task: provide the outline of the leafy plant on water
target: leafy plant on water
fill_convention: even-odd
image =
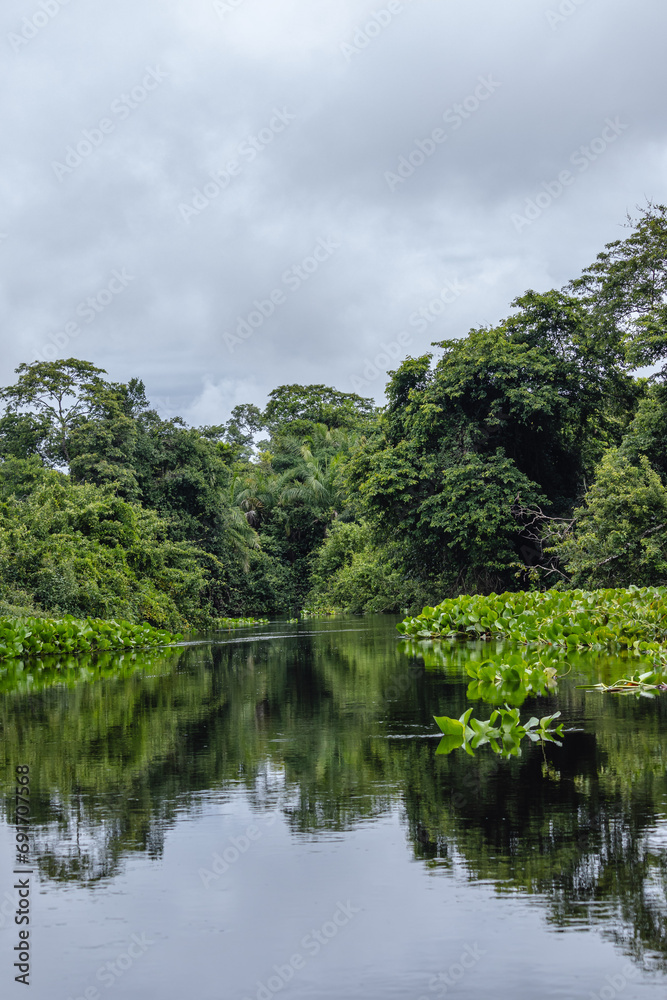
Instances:
[[[462,667],[471,679],[467,691],[467,697],[471,700],[481,700],[494,706],[506,703],[519,706],[529,697],[552,695],[557,689],[558,677],[569,673],[571,667],[565,651],[558,649],[528,649],[511,652],[505,649],[489,654],[483,659],[470,658],[470,651],[468,647],[454,641],[449,645],[445,645],[440,641],[407,639],[400,644],[401,650],[408,655],[422,658],[426,667]]]
[[[472,757],[476,749],[488,743],[494,752],[504,757],[520,756],[521,752],[520,742],[526,737],[534,742],[552,742],[562,745],[555,737],[563,735],[563,723],[552,728],[553,721],[561,715],[560,711],[541,718],[532,717],[524,726],[520,722],[520,709],[507,705],[492,712],[488,722],[471,718],[472,708],[468,709],[458,720],[446,716],[434,717],[443,735],[436,751],[437,754],[448,754],[461,747]]]
[[[626,589],[554,591],[536,591],[483,595],[465,595],[444,601],[435,607],[425,607],[420,615],[404,619],[396,628],[406,637],[425,638],[509,639],[526,644],[538,642],[565,649],[590,649],[621,648],[638,656],[655,655],[657,659],[667,654],[667,587],[631,587]]]
[[[473,680],[468,684],[467,697],[471,700],[481,700],[487,703],[498,705],[510,703],[516,706],[522,704],[528,696],[545,696],[554,692],[557,687],[558,669],[541,658],[532,659],[520,654],[504,654],[501,660],[490,658],[483,661],[472,661],[465,666],[466,672]]]
[[[602,683],[590,686],[578,685],[590,691],[601,691],[605,693],[633,694],[637,696],[654,698],[657,692],[667,690],[667,678],[662,671],[649,671],[642,673],[636,672],[630,676],[621,678],[609,685]]]
[[[238,618],[224,617],[216,620],[216,626],[218,630],[229,630],[241,627],[269,624],[269,619],[264,618],[244,617]]]
[[[0,661],[21,657],[42,656],[48,654],[75,653],[155,647],[172,645],[182,639],[182,635],[154,628],[146,624],[135,625],[129,622],[88,618],[82,620],[67,616],[59,619],[25,618],[0,618]]]

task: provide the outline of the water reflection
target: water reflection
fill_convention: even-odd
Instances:
[[[482,746],[473,759],[462,754],[436,756],[434,713],[457,717],[468,707],[466,663],[483,658],[481,647],[399,648],[391,622],[383,619],[346,626],[331,621],[275,640],[267,636],[215,645],[192,646],[164,653],[69,663],[63,673],[54,662],[39,678],[25,668],[6,675],[0,702],[3,788],[9,787],[16,763],[31,763],[36,859],[43,877],[58,883],[98,884],[116,876],[135,851],[160,858],[165,833],[184,814],[196,816],[206,797],[243,787],[259,815],[279,807],[298,843],[370,822],[402,806],[412,854],[436,876],[441,869],[462,871],[470,880],[491,882],[499,891],[534,895],[554,927],[593,926],[638,958],[666,967],[667,809],[667,701],[627,701],[576,688],[576,684],[622,676],[627,663],[594,655],[570,657],[572,669],[541,699],[525,695],[525,712],[541,716],[560,710],[569,732],[562,745],[529,745],[519,758],[504,761]],[[10,802],[4,802],[6,820],[11,821]]]

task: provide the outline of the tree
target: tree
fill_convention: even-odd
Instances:
[[[0,458],[4,460],[9,458],[22,459],[27,459],[33,456],[42,455],[50,430],[50,422],[45,415],[36,415],[32,413],[20,413],[9,411],[0,420]]]
[[[667,581],[667,490],[645,456],[634,464],[617,449],[609,449],[601,462],[594,482],[584,497],[584,505],[574,510],[574,530],[557,548],[557,553],[570,575],[574,585],[590,588],[665,585]]]
[[[254,434],[266,428],[260,409],[253,404],[242,404],[234,407],[230,418],[225,425],[225,439],[234,448],[236,457],[241,460],[247,461],[253,456]]]
[[[0,506],[0,588],[5,599],[17,592],[30,597],[40,611],[59,617],[63,614],[147,621],[163,627],[192,628],[205,625],[211,619],[211,585],[224,569],[217,559],[188,542],[171,540],[168,524],[155,513],[119,498],[114,488],[74,483],[66,476],[51,470],[45,472],[27,497],[12,497]]]
[[[652,466],[662,477],[663,481],[667,481],[667,384],[653,384],[646,387],[646,395],[640,399],[636,414],[628,427],[621,446],[621,453],[634,464],[638,464],[641,455],[646,455]]]
[[[63,361],[23,363],[15,371],[19,378],[15,385],[0,390],[0,398],[6,400],[10,414],[15,414],[26,408],[42,415],[49,423],[50,432],[46,452],[53,465],[70,464],[70,438],[75,421],[90,410],[92,390],[102,385],[101,375],[107,373],[89,362],[71,358]]]
[[[146,404],[142,383],[133,382],[129,385],[97,383],[84,391],[85,412],[79,414],[71,430],[68,444],[70,472],[73,478],[80,482],[92,482],[99,485],[115,483],[119,492],[127,498],[138,499],[140,492],[135,469],[137,443],[140,425],[136,418]]]
[[[634,230],[627,239],[612,241],[569,287],[584,303],[597,330],[600,347],[608,354],[635,367],[652,364],[665,358],[667,354],[667,206],[649,201],[636,218],[627,215],[627,226]]]
[[[571,510],[585,476],[592,474],[606,447],[619,442],[624,428],[616,396],[627,408],[634,401],[632,380],[589,349],[591,330],[586,308],[575,298],[554,290],[543,295],[530,290],[513,302],[514,313],[496,327],[471,330],[465,338],[436,344],[444,353],[433,366],[431,355],[408,359],[392,374],[387,390],[388,404],[373,434],[350,459],[348,466],[349,493],[374,530],[377,544],[400,545],[400,564],[417,579],[440,579],[443,590],[516,586],[516,562],[528,543],[513,513],[517,496],[524,505],[548,504],[551,514]]]
[[[365,426],[376,411],[375,405],[371,399],[364,398],[352,393],[345,393],[323,385],[313,385],[303,386],[295,384],[276,387],[269,395],[270,400],[264,411],[263,418],[265,426],[274,434],[278,431],[296,434],[308,434],[314,424],[324,424],[330,428],[356,428]]]

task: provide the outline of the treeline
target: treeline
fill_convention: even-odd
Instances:
[[[632,375],[640,366],[655,365],[667,357],[667,206],[649,204],[629,223],[627,238],[610,243],[590,267],[563,289],[520,296],[503,322],[436,345],[440,353],[407,359],[389,377],[386,406],[324,386],[282,386],[271,392],[267,407],[237,406],[225,424],[192,429],[179,418],[165,420],[149,405],[141,380],[111,383],[103,370],[78,359],[20,365],[15,383],[1,391],[6,408],[0,420],[0,613],[120,617],[175,629],[204,627],[222,615],[292,613],[307,604],[363,611],[416,610],[458,593],[556,586],[594,587],[667,584],[667,386],[663,372],[648,379]]]

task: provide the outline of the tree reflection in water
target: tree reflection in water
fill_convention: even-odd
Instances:
[[[458,716],[468,707],[465,662],[480,657],[480,647],[444,646],[437,651],[399,648],[390,619],[356,620],[353,632],[336,622],[319,623],[299,638],[194,646],[165,652],[50,667],[31,682],[26,669],[5,674],[0,702],[3,783],[8,789],[16,763],[31,763],[35,860],[46,879],[92,885],[115,877],[132,851],[160,857],[165,833],[185,813],[195,818],[211,795],[222,801],[241,786],[257,812],[280,808],[294,834],[310,837],[346,830],[402,807],[412,852],[436,877],[441,868],[495,884],[498,892],[524,892],[538,897],[553,926],[593,925],[639,958],[667,968],[667,824],[666,815],[667,700],[626,700],[577,689],[583,673],[590,682],[621,676],[628,664],[591,655],[579,657],[572,670],[547,697],[526,699],[527,714],[543,715],[560,709],[566,724],[582,731],[567,733],[562,746],[532,744],[511,760],[500,759],[484,746],[471,758],[460,752],[438,758],[434,713]],[[12,821],[10,797],[3,804],[5,819]]]

